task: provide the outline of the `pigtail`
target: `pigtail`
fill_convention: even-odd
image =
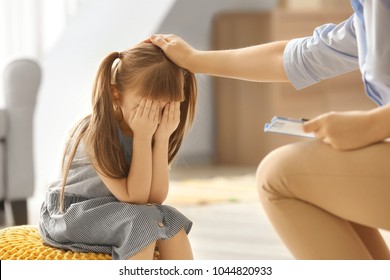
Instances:
[[[65,146],[64,152],[62,160],[62,178],[60,198],[60,213],[63,213],[64,209],[65,186],[67,181],[67,179],[71,165],[77,150],[78,145],[83,137],[88,126],[89,122],[90,115],[88,115],[75,125],[71,131]]]
[[[128,170],[123,153],[122,153],[118,138],[118,126],[113,107],[113,100],[111,92],[112,82],[115,82],[115,86],[120,88],[121,66],[120,60],[113,72],[113,65],[114,61],[121,58],[121,53],[113,52],[106,57],[101,63],[97,73],[93,89],[92,102],[92,111],[90,124],[86,139],[87,146],[90,148],[90,155],[94,162],[106,176],[113,178],[122,178],[127,176]],[[112,78],[114,72],[115,76]]]
[[[117,52],[109,54],[102,62],[97,72],[93,88],[92,101],[92,113],[81,120],[72,130],[65,146],[62,162],[62,183],[60,197],[60,212],[64,212],[64,207],[65,187],[71,166],[78,147],[82,139],[85,141],[85,147],[93,163],[98,165],[105,175],[115,178],[121,178],[127,176],[126,163],[119,144],[117,129],[117,122],[114,114],[111,90],[112,66],[115,60],[120,58],[121,54]],[[118,85],[119,69],[118,64],[115,70],[115,84]]]

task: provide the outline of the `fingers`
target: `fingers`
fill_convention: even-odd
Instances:
[[[303,124],[303,128],[304,132],[308,133],[312,132],[315,134],[316,138],[324,140],[325,136],[322,128],[322,117],[320,116],[318,117],[313,119],[305,122]]]
[[[175,102],[167,103],[162,110],[162,112],[160,115],[160,103],[157,101],[142,99],[138,107],[134,111],[133,115],[135,115],[139,118],[147,118],[154,121],[158,123],[163,122],[171,122],[176,121],[180,119],[180,102]]]
[[[145,109],[144,112],[145,113],[145,117],[148,117],[149,119],[157,122],[158,120],[159,106],[159,102],[154,101],[150,100],[149,99],[146,103]]]
[[[161,35],[153,35],[150,37],[150,41],[155,45],[159,47],[163,50],[165,51],[167,48],[169,44],[168,38]]]
[[[162,121],[160,122],[164,123],[167,123],[169,114],[169,104],[171,103],[167,103],[164,107],[163,109],[162,116]]]
[[[130,126],[132,122],[138,111],[138,107],[134,109],[129,112],[129,116],[126,118],[129,125]]]
[[[308,133],[309,132],[314,132],[318,130],[319,126],[319,121],[316,117],[315,119],[310,120],[303,123],[303,128],[304,132]]]
[[[150,42],[159,47],[165,52],[166,52],[169,46],[171,46],[175,45],[180,38],[180,37],[177,36],[173,34],[162,35],[160,34],[154,34],[149,38]]]
[[[163,117],[165,121],[172,122],[177,121],[180,117],[180,102],[170,102],[172,103],[167,103],[164,109],[164,115]]]
[[[146,99],[142,99],[140,102],[140,103],[137,108],[137,110],[135,116],[139,117],[138,118],[143,116],[144,108],[145,110],[145,105],[147,100]]]
[[[160,113],[160,103],[158,102],[153,102],[152,108],[150,114],[150,116],[148,117],[152,118],[155,123],[159,123]]]
[[[158,102],[151,100],[146,99],[142,99],[137,109],[137,116],[143,118],[148,118],[154,121],[158,121],[159,115],[158,117],[159,107],[159,102]]]
[[[173,106],[170,107],[175,107],[172,110],[173,119],[171,120],[175,121],[179,121],[180,119],[180,102],[175,102]]]
[[[163,109],[162,118],[161,123],[174,123],[180,121],[180,102],[170,102],[172,103],[167,103]]]

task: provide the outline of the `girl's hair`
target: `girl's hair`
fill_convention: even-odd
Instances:
[[[197,86],[194,74],[178,66],[169,60],[161,49],[150,43],[141,43],[120,53],[114,52],[105,57],[98,68],[92,92],[92,113],[81,120],[73,129],[66,144],[62,162],[62,169],[63,173],[60,209],[63,210],[65,185],[70,168],[78,146],[82,138],[89,155],[105,175],[111,178],[125,178],[128,174],[128,167],[119,143],[118,132],[118,122],[115,117],[115,111],[111,88],[113,83],[120,93],[129,88],[136,90],[141,97],[168,102],[173,101],[183,101],[180,105],[180,123],[169,139],[168,158],[169,164],[174,159],[182,143],[184,135],[193,122],[197,95]]]

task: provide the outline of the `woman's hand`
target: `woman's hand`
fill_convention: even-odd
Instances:
[[[355,111],[351,112],[332,112],[324,114],[304,123],[303,127],[305,132],[314,132],[317,138],[328,144],[335,149],[343,150],[347,150],[361,148],[379,141],[372,132],[373,125],[370,119],[369,111],[366,112],[362,111]]]
[[[166,35],[157,34],[150,37],[150,41],[155,45],[161,48],[164,52],[173,62],[181,67],[186,69],[194,73],[196,72],[194,68],[194,64],[196,60],[195,56],[198,51],[191,46],[180,37],[172,34]]]
[[[180,102],[170,102],[172,103],[167,103],[163,109],[161,121],[159,124],[156,132],[154,138],[156,141],[163,140],[168,140],[170,136],[177,128],[179,124],[180,120]]]
[[[130,113],[130,116],[128,120],[129,125],[133,132],[135,137],[139,138],[137,139],[151,140],[155,132],[158,125],[159,113],[159,102],[145,99],[142,99],[138,107]]]

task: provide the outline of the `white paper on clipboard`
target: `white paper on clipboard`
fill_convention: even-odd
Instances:
[[[316,138],[315,137],[314,133],[307,133],[303,131],[303,127],[302,125],[304,121],[305,120],[299,119],[287,118],[278,116],[274,116],[276,117],[273,117],[270,123],[266,123],[264,127],[264,132],[271,132],[290,135],[303,137],[314,138]]]

